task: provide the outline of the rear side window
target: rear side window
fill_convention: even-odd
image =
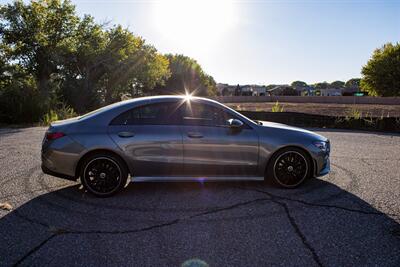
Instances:
[[[180,123],[180,113],[179,104],[175,102],[166,102],[160,103],[150,104],[134,108],[121,114],[112,120],[111,125],[176,125]]]

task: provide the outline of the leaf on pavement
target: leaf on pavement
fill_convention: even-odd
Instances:
[[[0,203],[0,209],[6,210],[8,211],[12,210],[12,208],[11,204],[10,204],[6,202],[2,203]]]

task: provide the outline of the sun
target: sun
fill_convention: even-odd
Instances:
[[[153,17],[154,25],[159,33],[174,43],[184,45],[190,45],[193,47],[198,48],[206,46],[222,39],[225,33],[234,27],[235,21],[235,7],[233,1],[225,0],[165,0],[154,3]]]

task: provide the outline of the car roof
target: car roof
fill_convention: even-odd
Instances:
[[[124,106],[127,105],[131,106],[133,104],[151,103],[169,101],[176,101],[190,99],[190,100],[199,101],[212,102],[217,104],[218,102],[214,100],[206,98],[193,96],[187,97],[189,96],[183,95],[161,95],[157,96],[151,96],[135,98],[119,102],[119,104]]]

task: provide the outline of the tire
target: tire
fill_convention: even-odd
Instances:
[[[128,175],[128,171],[126,165],[120,158],[108,153],[103,153],[90,156],[84,160],[81,170],[80,178],[82,184],[87,191],[98,197],[109,197],[115,194],[121,190],[126,184]]]
[[[308,178],[309,178],[312,172],[312,169],[310,157],[301,149],[293,147],[289,147],[281,150],[274,154],[269,162],[267,169],[265,180],[270,179],[276,185],[280,187],[287,188],[295,188],[299,186]]]

